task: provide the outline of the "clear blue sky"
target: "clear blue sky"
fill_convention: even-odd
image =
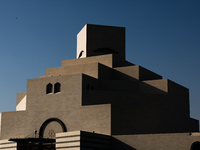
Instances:
[[[27,79],[36,78],[45,74],[45,68],[59,67],[61,64],[61,60],[76,58],[76,35],[86,23],[92,24],[109,25],[126,27],[126,56],[127,60],[137,65],[140,65],[157,73],[169,79],[190,89],[190,103],[191,117],[200,119],[200,0],[0,0],[0,112],[15,110],[16,98],[16,93],[26,92],[26,83]]]

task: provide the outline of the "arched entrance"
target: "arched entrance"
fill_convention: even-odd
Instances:
[[[24,150],[55,150],[55,134],[59,132],[67,132],[67,129],[65,125],[60,119],[56,118],[51,118],[47,120],[41,125],[39,132],[39,138],[35,137],[25,138],[13,138],[9,139],[9,141],[13,141],[17,142],[17,149]],[[47,133],[47,136],[45,136],[45,133]],[[37,133],[36,131],[35,133]]]
[[[200,150],[200,142],[198,141],[194,142],[191,146],[191,149],[189,150]]]
[[[62,128],[58,130],[61,132],[67,132],[67,129],[65,125],[60,119],[56,118],[51,118],[47,120],[42,124],[41,128],[40,126],[39,134],[39,138],[44,138],[45,132],[48,132],[49,138],[53,138],[55,137],[55,133],[57,133],[56,129],[60,128]],[[54,124],[52,126],[52,128],[47,129],[47,128],[50,124]],[[46,131],[47,130],[49,131]]]

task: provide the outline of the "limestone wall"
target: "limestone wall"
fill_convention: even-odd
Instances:
[[[26,132],[27,129],[26,126],[28,120],[27,119],[27,115],[25,111],[20,111],[14,112],[15,111],[11,112],[2,112],[1,117],[1,139],[17,138],[26,137],[28,134]],[[31,130],[33,130],[32,128]]]
[[[2,149],[3,150],[17,150],[17,143],[12,141],[8,141],[8,139],[4,140],[0,140],[0,150]]]
[[[112,68],[113,66],[113,55],[111,54],[106,54],[108,55],[103,55],[91,57],[77,59],[63,60],[62,63],[62,67],[74,65],[80,65],[90,63],[94,63],[98,62]]]
[[[16,107],[16,111],[22,111],[26,110],[26,109],[27,95],[26,97],[26,94],[22,99],[17,105]]]
[[[146,134],[128,135],[124,135],[112,136],[116,139],[113,140],[113,149],[116,150],[120,150],[124,149],[129,150],[151,150],[155,149],[160,150],[190,150],[193,143],[197,141],[200,141],[200,138],[199,134],[193,134],[193,132],[190,136],[190,133],[174,133],[172,134]]]
[[[112,148],[112,143],[111,145],[112,139],[110,136],[99,134],[95,132],[93,133],[94,132],[76,131],[72,131],[74,132],[58,133],[56,135],[56,148],[62,150],[81,150],[104,149],[111,150]]]
[[[149,80],[162,79],[162,76],[159,75],[149,70],[137,65],[138,66],[131,65],[133,66],[126,66],[113,68],[117,71],[114,76],[116,79],[131,80],[136,79],[141,81],[145,80]],[[131,79],[132,78],[134,79]]]

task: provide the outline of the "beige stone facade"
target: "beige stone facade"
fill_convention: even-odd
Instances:
[[[35,150],[40,149],[82,150],[105,149],[121,150],[125,149],[129,150],[174,150],[196,150],[200,144],[199,121],[190,117],[189,102],[189,90],[186,88],[168,79],[162,79],[162,76],[140,66],[133,64],[125,60],[125,28],[121,27],[117,27],[94,25],[87,24],[77,35],[77,58],[70,60],[63,60],[61,67],[46,69],[45,76],[34,79],[27,80],[27,92],[17,94],[17,100],[16,111],[10,112],[2,112],[0,115],[0,149],[16,150],[33,149]],[[53,142],[45,141],[49,139],[57,139]]]

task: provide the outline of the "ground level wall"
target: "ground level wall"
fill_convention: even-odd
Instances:
[[[171,134],[147,134],[127,135],[121,135],[113,136],[113,150],[120,150],[124,149],[129,150],[191,150],[191,147],[194,142],[200,141],[200,133],[175,133]]]

